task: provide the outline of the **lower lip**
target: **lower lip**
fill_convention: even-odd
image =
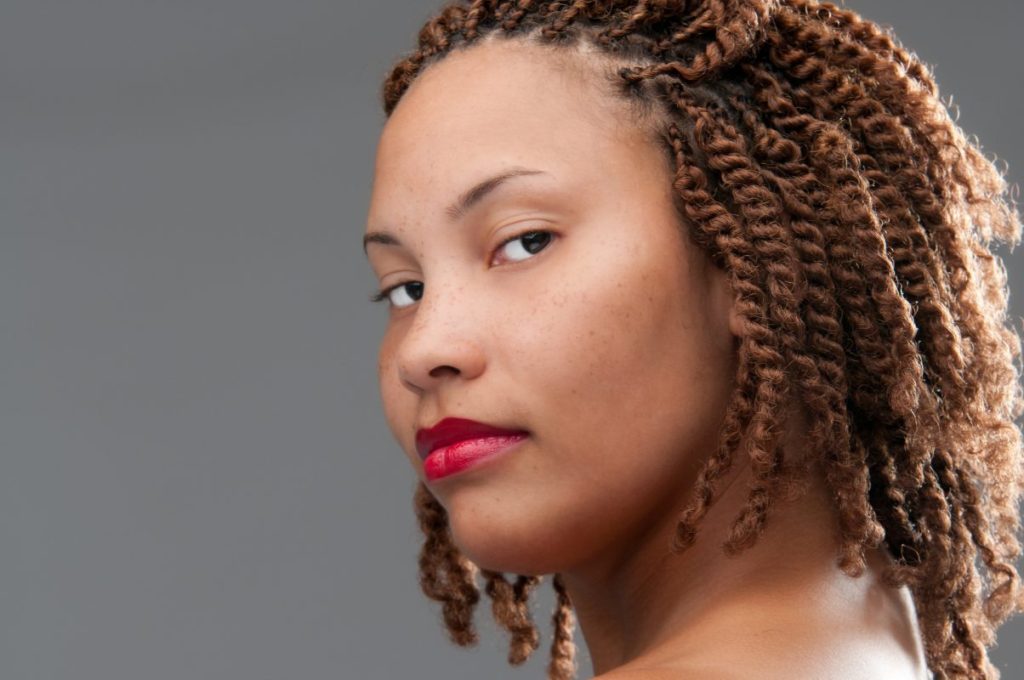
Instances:
[[[425,475],[428,481],[440,479],[476,465],[506,451],[525,438],[527,434],[516,434],[485,437],[461,441],[445,447],[440,447],[432,451],[423,462]]]

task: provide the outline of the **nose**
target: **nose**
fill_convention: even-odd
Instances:
[[[436,289],[423,295],[413,321],[398,345],[396,358],[400,380],[408,389],[419,392],[435,389],[444,381],[456,379],[471,380],[483,372],[486,364],[480,333],[483,319],[464,298]]]

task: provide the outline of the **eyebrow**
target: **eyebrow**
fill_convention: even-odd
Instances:
[[[455,221],[464,216],[466,212],[507,181],[516,177],[543,174],[549,174],[543,171],[526,168],[515,167],[482,180],[460,195],[456,201],[445,209],[445,213],[451,221]],[[397,237],[387,232],[376,231],[365,233],[362,246],[366,254],[368,244],[373,243],[394,246],[402,245]]]

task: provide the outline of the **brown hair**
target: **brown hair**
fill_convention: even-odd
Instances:
[[[883,575],[888,586],[907,584],[914,598],[929,667],[937,678],[999,678],[987,655],[998,627],[1024,604],[1014,563],[1020,549],[1021,433],[1014,421],[1024,410],[1019,378],[1020,336],[1006,321],[1006,272],[992,242],[1019,243],[1021,224],[1002,174],[952,121],[930,72],[886,30],[852,12],[810,0],[671,0],[550,2],[476,0],[448,3],[421,28],[417,49],[394,65],[382,88],[388,117],[419,72],[453,50],[495,33],[557,48],[586,45],[614,66],[607,72],[618,96],[641,112],[655,112],[653,130],[672,165],[676,204],[694,242],[729,273],[747,329],[739,344],[740,374],[723,424],[719,448],[705,462],[674,538],[677,551],[689,546],[737,450],[749,455],[756,483],[722,548],[734,555],[756,542],[775,499],[800,480],[807,467],[784,464],[778,435],[787,400],[797,400],[810,414],[809,450],[819,452],[840,513],[838,566],[851,577],[864,573],[866,548],[883,544],[894,559]],[[445,510],[421,481],[413,505],[426,539],[420,554],[420,582],[425,595],[440,602],[450,639],[463,646],[477,642],[472,619],[481,571],[495,618],[511,635],[509,663],[520,664],[539,646],[527,601],[542,577],[479,570],[453,544]],[[558,574],[549,678],[566,679],[575,675],[572,604]]]

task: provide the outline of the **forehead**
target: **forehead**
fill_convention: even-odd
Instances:
[[[436,188],[493,170],[496,164],[512,164],[549,169],[590,166],[599,159],[601,163],[627,163],[642,135],[626,104],[615,97],[610,85],[603,80],[604,68],[562,48],[557,51],[518,40],[499,39],[454,51],[422,72],[407,91],[383,129],[377,151],[375,190],[437,183]]]

